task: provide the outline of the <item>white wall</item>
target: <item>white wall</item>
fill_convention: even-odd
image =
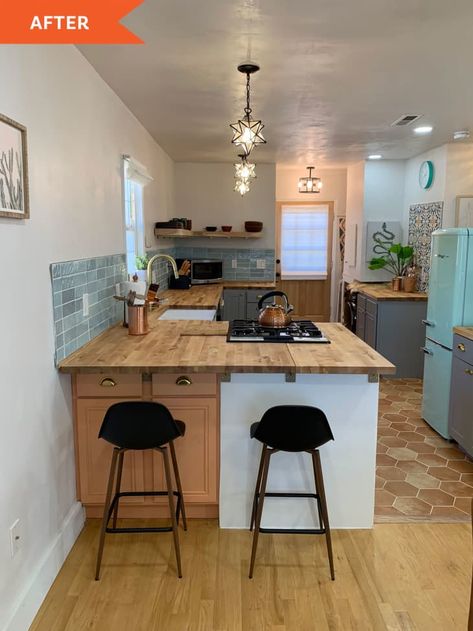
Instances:
[[[122,209],[121,153],[130,153],[147,167],[155,179],[146,190],[147,223],[173,212],[173,163],[73,46],[1,46],[0,51],[0,74],[5,88],[0,93],[0,112],[26,125],[28,130],[31,219],[26,221],[0,219],[0,258],[2,273],[2,307],[0,311],[0,386],[1,390],[0,497],[0,629],[6,628],[11,615],[18,614],[8,628],[15,631],[25,630],[31,617],[80,527],[81,515],[75,500],[75,482],[70,385],[67,376],[60,377],[54,367],[53,317],[49,270],[50,262],[124,252]],[[17,517],[22,521],[22,548],[14,558],[10,558],[8,528]]]
[[[257,178],[252,181],[250,191],[243,196],[234,191],[234,168],[232,163],[175,163],[175,208],[176,216],[191,218],[194,230],[200,230],[209,225],[217,225],[219,230],[221,225],[232,225],[234,231],[243,231],[245,220],[263,221],[263,237],[256,240],[232,239],[192,239],[192,246],[199,247],[232,248],[274,248],[275,230],[275,164],[257,164],[256,168]],[[182,244],[176,240],[176,245]]]

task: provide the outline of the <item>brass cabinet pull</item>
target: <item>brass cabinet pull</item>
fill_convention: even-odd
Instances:
[[[465,373],[471,376],[473,376],[473,369],[465,369]]]
[[[180,385],[187,386],[192,385],[192,382],[190,378],[186,376],[181,376],[176,379],[176,385]]]
[[[114,387],[117,385],[115,381],[111,378],[105,378],[101,381],[100,386],[105,387]]]
[[[457,346],[457,347],[460,351],[465,352],[465,345],[463,343],[459,343]]]

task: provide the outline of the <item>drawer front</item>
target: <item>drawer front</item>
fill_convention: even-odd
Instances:
[[[454,337],[454,342],[453,351],[455,356],[464,361],[470,364],[473,364],[473,341],[459,335],[455,334]]]
[[[164,396],[183,396],[216,395],[217,391],[217,378],[215,374],[197,373],[173,373],[169,374],[153,374],[152,379],[152,391],[153,395]]]
[[[103,373],[99,374],[80,374],[76,376],[77,397],[106,397],[110,398],[123,397],[141,397],[142,393],[142,378],[141,374],[132,374]]]
[[[374,316],[372,317],[376,317],[377,313],[377,302],[369,299],[366,299],[366,305],[365,309],[368,314]]]

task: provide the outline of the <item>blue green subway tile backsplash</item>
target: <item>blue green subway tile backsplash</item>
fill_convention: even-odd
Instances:
[[[174,247],[173,255],[177,258],[187,258],[191,259],[208,258],[221,259],[223,262],[223,276],[225,280],[273,280],[275,275],[275,249],[253,249],[235,248],[225,249],[183,246]],[[257,268],[258,261],[264,261],[264,268]],[[232,260],[237,260],[237,268],[232,267]]]
[[[126,259],[125,255],[120,254],[79,260],[53,263],[50,267],[52,285],[55,343],[55,358],[56,364],[121,319],[123,306],[113,299],[116,284],[127,280]],[[88,294],[89,304],[89,315],[84,317],[82,299],[84,294]]]

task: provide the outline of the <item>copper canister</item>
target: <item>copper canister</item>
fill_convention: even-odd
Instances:
[[[144,335],[148,333],[148,320],[147,309],[146,305],[134,305],[132,306],[128,306],[128,331],[129,335]]]
[[[392,289],[395,291],[401,291],[402,289],[402,278],[400,277],[394,277],[392,280]]]

